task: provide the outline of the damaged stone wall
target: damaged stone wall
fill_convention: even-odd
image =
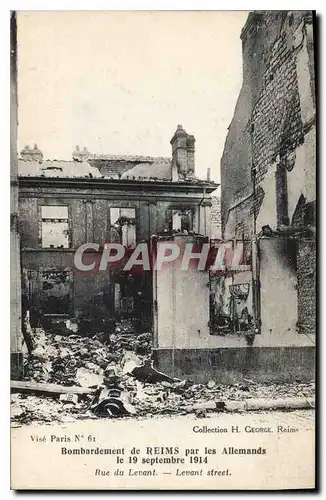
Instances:
[[[216,195],[211,197],[211,233],[210,238],[213,239],[221,239],[221,204],[220,195]]]
[[[226,226],[224,230],[224,239],[228,240],[235,237],[241,237],[248,238],[253,234],[254,230],[254,210],[253,197],[254,196],[250,195],[232,205],[228,213],[228,221]]]
[[[251,193],[251,159],[250,136],[246,128],[251,116],[251,111],[249,95],[249,91],[244,82],[236,106],[234,116],[229,127],[225,143],[223,154],[221,161],[221,227],[222,233],[227,239],[229,233],[235,233],[228,226],[233,226],[234,222],[230,221],[233,215],[230,209],[234,204],[240,201]]]
[[[209,329],[209,299],[210,291],[208,270],[198,271],[196,266],[190,266],[185,270],[181,270],[180,263],[176,261],[154,273],[154,294],[156,306],[154,313],[154,347],[159,348],[182,348],[208,346],[212,342]],[[175,236],[173,240],[178,246],[186,243],[199,244],[193,236]]]
[[[226,140],[221,165],[222,209],[222,227],[224,238],[249,237],[259,234],[264,226],[274,230],[284,227],[304,228],[315,226],[315,219],[310,208],[316,197],[315,191],[316,185],[315,86],[313,40],[313,19],[311,11],[257,11],[250,14],[241,34],[243,46],[243,84]],[[269,243],[264,239],[264,252],[260,251],[257,256],[261,270],[263,252],[265,265],[263,272],[265,283],[269,281],[268,294],[260,282],[261,305],[256,314],[261,321],[262,337],[255,339],[255,344],[263,341],[265,345],[310,343],[299,336],[300,332],[315,334],[314,302],[315,270],[314,242],[305,236],[299,237],[297,248],[298,267],[294,270],[291,255],[284,254],[282,240],[277,245],[273,237]],[[279,321],[280,315],[275,316],[275,324],[269,327],[269,319],[272,314],[275,297],[279,297],[275,273],[277,269],[278,280],[283,280],[284,296],[293,297],[292,305],[284,311],[286,322]],[[302,256],[306,251],[307,257],[304,270]]]
[[[96,330],[101,330],[106,321],[124,313],[129,316],[134,313],[148,324],[151,319],[152,309],[152,289],[151,278],[135,276],[132,292],[127,294],[126,300],[122,297],[123,285],[119,277],[107,271],[84,273],[76,272],[73,262],[75,250],[87,241],[102,244],[117,238],[117,230],[112,235],[112,214],[121,209],[127,209],[135,214],[135,222],[136,242],[149,241],[152,235],[172,229],[172,210],[180,211],[187,210],[191,215],[190,221],[192,225],[190,229],[197,233],[201,230],[200,223],[200,204],[203,199],[203,190],[197,186],[195,193],[188,188],[174,192],[157,191],[155,186],[141,189],[141,194],[137,188],[131,190],[129,185],[123,192],[123,182],[119,187],[112,186],[109,180],[103,182],[102,188],[92,186],[92,180],[87,181],[87,187],[84,179],[74,179],[74,187],[71,187],[71,180],[59,179],[51,179],[51,185],[43,186],[39,185],[37,180],[20,178],[20,195],[19,202],[23,268],[30,276],[31,285],[25,285],[34,291],[27,301],[34,312],[43,310],[41,297],[43,293],[42,272],[72,272],[72,278],[69,311],[57,310],[57,314],[65,314],[77,319],[81,318],[88,324],[93,323]],[[68,219],[64,221],[68,227],[67,244],[46,248],[42,236],[42,207],[57,207],[62,211],[62,207],[67,207]],[[204,210],[210,210],[208,205]]]
[[[109,160],[98,158],[91,158],[88,160],[91,166],[98,168],[101,174],[109,177],[116,178],[120,178],[124,172],[126,172],[134,167],[137,162],[125,160]]]
[[[297,313],[298,307],[296,265],[295,259],[296,245],[294,241],[290,241],[285,238],[262,238],[259,242],[259,251],[260,255],[259,264],[259,275],[261,302],[262,306],[261,311],[262,335],[264,337],[265,345],[296,345],[299,341],[297,329]]]
[[[252,139],[253,167],[256,171],[256,182],[260,185],[270,166],[275,161],[278,155],[283,156],[292,151],[303,142],[303,127],[301,119],[299,91],[296,64],[296,52],[294,52],[293,40],[296,32],[289,28],[289,18],[284,21],[282,31],[272,48],[267,69],[262,76],[263,80],[262,85],[263,89],[253,109],[252,116],[252,129],[251,133]],[[302,30],[302,26],[296,29]]]
[[[315,332],[316,324],[316,245],[314,241],[300,241],[298,244],[297,265],[298,273],[298,332],[309,335]]]
[[[269,194],[277,168],[285,169],[288,174],[294,170],[294,175],[288,175],[288,184],[298,184],[297,190],[313,192],[315,181],[313,157],[314,142],[307,136],[314,127],[315,111],[313,53],[313,26],[310,12],[271,11],[251,13],[241,35],[243,46],[243,84],[228,133],[221,162],[222,214],[222,230],[227,237],[240,236],[254,230],[253,217],[257,222],[261,209],[264,210],[265,198],[269,196],[268,212],[276,212],[283,200],[275,196],[273,201]],[[309,166],[305,166],[304,179],[297,171],[297,151],[303,144],[306,157],[310,156]],[[288,190],[295,190],[291,185]]]

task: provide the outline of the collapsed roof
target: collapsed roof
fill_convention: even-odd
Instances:
[[[201,180],[195,176],[195,137],[187,133],[179,124],[170,142],[172,147],[172,158],[146,156],[93,154],[88,151],[86,147],[81,148],[77,145],[72,154],[72,161],[56,160],[43,160],[43,154],[35,145],[33,150],[27,146],[22,150],[18,165],[19,177],[86,178],[116,179],[123,181],[140,181],[182,182],[199,184],[206,183],[213,184],[208,180]]]

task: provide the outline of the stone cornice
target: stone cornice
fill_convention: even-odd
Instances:
[[[205,181],[199,182],[194,182],[148,181],[126,180],[128,179],[106,179],[72,178],[59,178],[31,177],[27,176],[25,177],[19,177],[19,188],[27,187],[40,188],[44,187],[59,188],[65,188],[68,190],[91,189],[103,189],[113,191],[125,191],[127,196],[128,191],[136,192],[134,191],[144,192],[149,191],[166,192],[193,192],[195,193],[202,192],[204,188],[208,194],[218,188],[219,184]]]

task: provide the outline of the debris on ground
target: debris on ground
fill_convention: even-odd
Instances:
[[[60,402],[64,403],[67,405],[76,405],[78,402],[78,394],[68,393],[66,394],[61,394],[59,398]]]
[[[42,383],[31,381],[15,381],[15,380],[10,383],[12,393],[33,394],[44,396],[58,397],[62,394],[71,394],[75,393],[81,395],[90,394],[95,392],[95,390],[91,388],[87,388],[78,386],[64,386],[57,384],[52,384]]]
[[[195,414],[196,418],[207,418],[207,411],[205,410],[195,410]]]
[[[103,369],[94,364],[94,368],[90,368],[91,363],[89,363],[87,368],[81,367],[77,369],[75,377],[77,383],[82,387],[96,387],[102,384],[104,378],[103,373]]]
[[[95,397],[93,402],[91,406],[91,410],[97,415],[102,416],[106,416],[117,417],[136,414],[136,409],[132,406],[129,392],[124,390],[122,387],[117,387],[116,385],[111,387],[102,387],[99,392]]]
[[[12,421],[21,424],[36,421],[43,422],[64,421],[89,418],[112,418],[134,416],[141,417],[159,415],[187,414],[191,410],[199,419],[212,411],[226,411],[226,402],[230,408],[239,401],[248,406],[248,400],[262,398],[275,400],[285,398],[314,398],[315,383],[256,383],[249,378],[238,384],[223,385],[213,379],[204,384],[197,384],[189,380],[174,379],[156,369],[151,358],[151,333],[136,334],[130,321],[125,320],[117,324],[115,332],[110,334],[98,333],[91,337],[77,335],[71,328],[69,336],[37,329],[34,330],[33,337],[36,347],[31,355],[26,358],[24,380],[16,383],[26,385],[25,390],[16,388],[16,393],[12,394]],[[56,388],[53,394],[37,391],[45,385]]]
[[[135,356],[131,357],[127,355],[124,364],[124,373],[134,376],[138,381],[151,383],[166,382],[172,383],[181,381],[178,379],[172,378],[165,374],[155,369],[153,365],[153,361],[149,359],[145,360],[142,364],[140,359]]]
[[[46,397],[42,397],[16,393],[11,395],[11,419],[13,423],[28,424],[34,421],[45,423],[52,423],[53,421],[62,422],[73,422],[82,409],[82,405],[74,404],[73,408],[67,407],[65,402],[58,402],[57,400]]]

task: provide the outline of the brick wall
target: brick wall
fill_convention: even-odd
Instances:
[[[297,77],[295,53],[290,42],[290,34],[284,29],[272,48],[268,66],[262,76],[262,91],[253,109],[252,118],[252,149],[253,163],[256,170],[256,179],[258,183],[262,181],[271,163],[275,162],[278,155],[282,156],[296,148],[303,140],[303,133]]]
[[[253,215],[252,217],[253,209],[252,200],[253,199],[249,198],[236,206],[234,210],[235,214],[235,233],[237,237],[250,237],[253,231]]]
[[[101,174],[107,177],[120,178],[123,173],[129,170],[134,167],[137,163],[129,161],[123,160],[117,160],[95,159],[89,159],[89,163],[94,167],[98,168]]]
[[[298,294],[298,327],[300,333],[313,334],[315,333],[316,323],[316,245],[314,241],[298,241],[297,264]]]
[[[244,226],[249,228],[253,214],[257,217],[264,198],[264,180],[270,169],[275,168],[275,163],[280,163],[284,170],[292,170],[295,162],[295,151],[305,140],[299,89],[297,61],[304,44],[311,50],[311,41],[305,31],[306,22],[311,20],[308,12],[302,11],[269,11],[251,13],[241,35],[243,46],[243,84],[240,92],[233,119],[229,127],[221,163],[221,211],[223,232],[231,219],[234,227],[234,217],[230,217],[230,211],[242,195],[245,200],[241,205],[236,206],[236,219],[242,219],[235,226],[236,236],[240,236]],[[246,199],[253,192],[250,204]],[[313,74],[310,64],[307,71]]]
[[[107,157],[103,157],[99,156],[97,157],[92,157],[88,158],[88,162],[92,167],[96,167],[102,175],[116,179],[121,178],[122,174],[135,167],[135,166],[162,163],[165,164],[170,162],[170,158],[160,157],[142,157],[138,156],[113,157],[115,156]]]
[[[273,229],[281,228],[287,225],[304,228],[315,226],[314,190],[316,182],[315,175],[315,141],[314,137],[315,117],[313,35],[312,14],[306,11],[257,11],[249,14],[247,22],[241,33],[243,47],[243,82],[232,121],[229,127],[221,163],[221,198],[222,228],[225,238],[247,237],[260,233],[262,227],[268,225]],[[297,271],[293,276],[288,272],[290,256],[284,249],[278,248],[274,255],[275,269],[266,272],[266,283],[272,281],[276,271],[282,281],[285,296],[293,296],[292,311],[294,315],[293,328],[296,342],[309,341],[296,333],[296,321],[300,333],[315,334],[315,289],[316,285],[315,270],[315,242],[300,237],[298,242]],[[261,295],[262,331],[267,328],[268,320],[273,314],[273,303]],[[282,328],[276,327],[274,334],[279,334]],[[277,304],[277,309],[281,311],[281,304]]]
[[[216,196],[212,196],[211,199],[211,237],[212,239],[216,239],[221,238],[221,207],[220,198]]]
[[[243,197],[250,193],[251,189],[251,158],[250,135],[247,131],[246,126],[251,116],[251,107],[247,88],[242,88],[236,106],[234,116],[228,129],[225,145],[221,161],[221,223],[223,232],[227,224],[229,207]]]

